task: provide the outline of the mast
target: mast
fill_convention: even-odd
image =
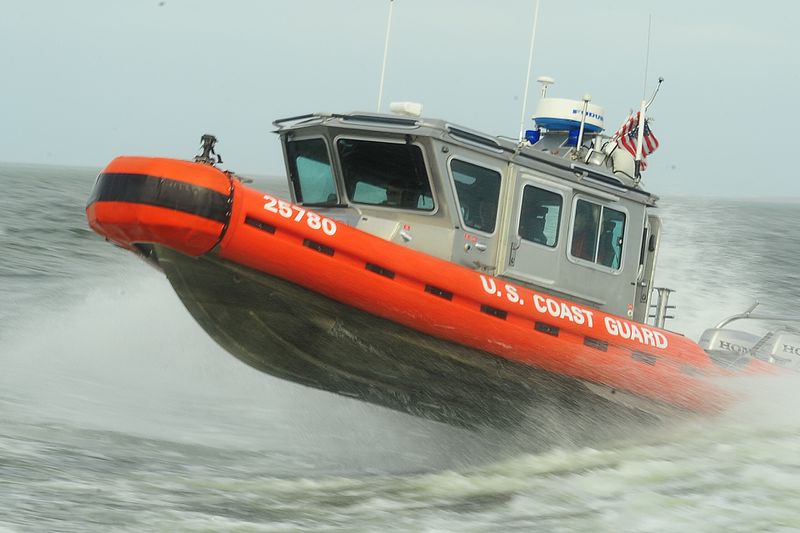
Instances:
[[[527,102],[530,78],[534,53],[534,47],[536,31],[538,23],[539,4],[539,0],[536,0],[535,5],[533,24],[531,33],[531,37],[527,71],[525,87],[523,93],[523,102],[522,109],[519,132],[519,139],[520,141],[524,140],[524,127],[526,115]]]
[[[388,16],[384,50],[381,72],[377,108],[377,112],[381,111],[384,84],[385,72],[386,68],[388,53],[391,26],[394,0],[389,0],[389,12]]]

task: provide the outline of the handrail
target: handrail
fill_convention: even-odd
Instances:
[[[419,127],[421,123],[420,119],[393,116],[380,114],[371,114],[357,113],[345,114],[337,113],[317,112],[273,120],[273,127],[280,128],[286,124],[314,118],[322,120],[336,118],[345,121],[377,124],[410,128]]]
[[[446,130],[449,135],[462,141],[498,152],[503,152],[504,150],[503,146],[499,143],[495,137],[455,126],[447,123]],[[512,152],[512,150],[507,149],[506,151]]]
[[[284,118],[274,120],[272,123],[275,128],[280,128],[282,124],[289,122],[294,122],[305,119],[314,118],[318,118],[322,119],[331,117],[333,115],[329,113],[316,112]]]
[[[668,304],[670,296],[675,290],[664,287],[654,287],[653,289],[657,294],[657,301],[655,305],[655,315],[651,317],[654,318],[654,325],[659,328],[665,328],[666,319],[670,318],[671,320],[674,316],[667,315],[668,309],[674,309],[676,307]]]
[[[372,123],[393,126],[412,127],[416,127],[420,126],[420,120],[416,118],[411,118],[374,114],[353,113],[355,114],[348,114],[336,115],[335,117],[345,121],[368,123]]]
[[[765,315],[757,315],[752,313],[760,303],[757,299],[745,312],[730,316],[719,322],[715,327],[715,329],[719,329],[723,328],[732,322],[737,320],[746,319],[781,322],[795,322],[800,323],[800,317],[777,316]]]

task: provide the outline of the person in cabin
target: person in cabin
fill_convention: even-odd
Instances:
[[[393,207],[402,207],[404,195],[404,184],[398,180],[388,183],[385,191],[386,199],[383,203],[383,205]]]
[[[538,216],[533,219],[531,234],[531,241],[541,244],[548,244],[546,236],[544,232],[545,224],[545,220],[544,216]]]
[[[588,203],[578,201],[577,206],[574,223],[571,250],[572,256],[590,261],[594,261],[594,257],[596,248],[596,237],[599,214],[599,208],[595,209]]]
[[[491,199],[487,198],[480,201],[478,211],[478,220],[476,225],[476,229],[479,229],[488,233],[492,233],[495,228],[495,224],[497,216],[497,202]]]
[[[534,208],[523,208],[520,219],[519,234],[523,239],[541,244],[548,245],[548,239],[544,232],[547,210],[545,207],[539,206]]]
[[[597,262],[602,265],[614,268],[618,267],[618,257],[617,242],[619,240],[614,238],[614,231],[616,227],[613,221],[607,220],[603,223],[603,227],[600,236],[598,250],[598,257]]]

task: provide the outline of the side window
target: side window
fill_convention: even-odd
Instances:
[[[351,139],[338,139],[337,147],[342,166],[343,176],[348,197],[355,203],[415,210],[430,211],[434,210],[434,202],[421,148],[416,145],[401,143],[392,143]]]
[[[575,257],[617,270],[620,268],[626,218],[624,213],[580,198],[576,203],[571,249],[571,255]]]
[[[328,205],[338,203],[335,180],[332,171],[326,143],[322,138],[286,142],[286,149],[290,175],[296,197],[298,202],[306,205]]]
[[[518,233],[522,239],[551,247],[556,247],[558,241],[560,214],[562,206],[562,198],[559,194],[529,185],[524,185],[518,231]]]
[[[500,172],[456,159],[451,159],[450,167],[454,181],[463,220],[466,227],[493,234],[496,225],[501,179]]]

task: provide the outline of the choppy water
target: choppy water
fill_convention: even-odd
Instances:
[[[686,423],[637,436],[623,433],[609,441],[577,444],[569,439],[571,419],[558,420],[566,431],[545,448],[518,435],[468,433],[279,381],[249,369],[216,347],[189,317],[162,276],[132,256],[103,242],[87,229],[83,209],[96,169],[1,165],[0,170],[0,452],[0,532],[55,531],[544,531],[675,532],[698,531],[800,531],[800,416],[797,409],[799,380],[742,383],[753,397],[722,417]],[[662,201],[666,229],[658,282],[675,287],[679,318],[670,325],[696,338],[705,327],[761,298],[767,312],[797,314],[800,291],[800,203],[731,201],[679,198]],[[279,194],[285,187],[274,182],[263,184]]]

